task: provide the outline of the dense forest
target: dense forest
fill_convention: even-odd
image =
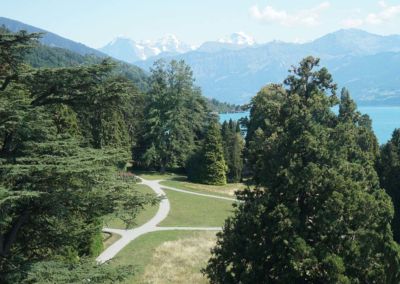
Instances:
[[[126,223],[132,223],[138,212],[148,204],[157,204],[159,198],[132,190],[135,179],[126,173],[130,164],[134,170],[172,171],[186,174],[191,181],[214,185],[247,181],[248,188],[235,194],[241,202],[235,207],[234,216],[227,219],[207,266],[204,271],[211,283],[399,283],[400,279],[400,198],[400,130],[396,130],[388,143],[379,147],[368,116],[362,115],[346,89],[337,96],[337,87],[327,69],[319,67],[319,59],[311,57],[303,59],[282,84],[270,84],[262,88],[249,104],[250,118],[239,122],[229,120],[220,125],[217,112],[236,111],[241,107],[206,99],[197,86],[190,67],[182,61],[156,61],[148,74],[134,66],[109,59],[80,55],[63,49],[46,47],[38,43],[39,34],[11,33],[2,27],[0,36],[0,282],[5,283],[116,283],[134,272],[134,267],[99,265],[93,260],[103,249],[101,230],[104,216],[123,210]],[[336,106],[340,109],[337,115],[332,109]]]

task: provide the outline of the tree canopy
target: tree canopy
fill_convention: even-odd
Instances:
[[[381,147],[380,152],[380,157],[377,165],[381,185],[391,197],[393,201],[395,213],[394,214],[394,218],[392,222],[392,227],[394,234],[394,239],[400,244],[400,129],[396,129],[393,133],[391,139],[385,144]]]
[[[393,206],[389,197],[380,187],[378,177],[374,168],[376,157],[376,141],[367,118],[359,115],[347,92],[343,90],[341,101],[336,98],[336,86],[326,68],[318,69],[319,59],[307,57],[294,67],[283,85],[271,85],[262,89],[252,101],[249,125],[248,154],[256,187],[237,194],[242,202],[237,208],[234,217],[227,220],[205,271],[212,283],[398,283],[400,279],[400,262],[399,247],[393,240],[393,235],[389,224],[393,217]],[[332,107],[339,104],[339,116],[332,111]]]
[[[130,127],[129,107],[137,95],[137,91],[131,83],[112,74],[113,65],[106,61],[97,65],[51,69],[33,69],[24,64],[24,57],[29,48],[34,45],[38,35],[23,33],[12,34],[3,29],[0,33],[0,220],[0,283],[31,283],[44,267],[50,265],[53,270],[68,271],[70,267],[80,267],[75,271],[70,271],[70,279],[83,279],[83,274],[79,275],[79,269],[88,273],[84,279],[106,279],[111,282],[122,277],[108,269],[94,266],[92,258],[102,251],[102,217],[121,208],[131,212],[132,219],[145,204],[157,202],[153,197],[139,194],[132,189],[132,183],[119,177],[118,173],[130,158]]]
[[[137,160],[147,167],[151,167],[163,171],[167,168],[171,169],[184,168],[187,160],[191,152],[194,151],[203,134],[207,119],[208,112],[206,100],[201,96],[199,88],[195,86],[192,72],[189,66],[182,61],[172,61],[168,64],[161,60],[156,62],[151,70],[150,80],[150,89],[146,98],[148,102],[145,109],[145,126],[143,134],[143,139],[141,143],[141,149],[138,149],[139,156]]]
[[[227,181],[226,177],[227,167],[225,162],[222,141],[220,125],[217,121],[212,121],[209,125],[206,132],[204,140],[202,141],[202,145],[198,152],[191,157],[188,163],[188,176],[190,180],[205,184],[218,185],[224,185]]]

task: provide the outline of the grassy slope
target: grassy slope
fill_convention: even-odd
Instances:
[[[158,209],[158,205],[154,206],[149,205],[145,206],[144,210],[139,213],[136,219],[136,223],[135,227],[139,226],[143,224],[153,217],[156,213]],[[113,215],[110,215],[105,218],[104,222],[104,226],[111,228],[120,229],[126,229],[124,222],[120,219]],[[136,184],[134,187],[138,192],[146,194],[154,194],[153,190],[152,189],[145,185],[140,184]]]
[[[163,262],[167,262],[171,259],[169,256],[162,260],[158,259],[153,259],[157,250],[167,241],[173,241],[196,238],[203,235],[209,236],[209,232],[178,231],[177,231],[160,231],[147,234],[140,237],[138,239],[131,243],[114,258],[111,263],[113,265],[134,265],[136,268],[135,274],[126,280],[124,283],[148,283],[144,274],[146,269],[146,273],[148,276],[149,269],[158,263]],[[177,265],[186,267],[188,275],[190,270],[191,272],[194,267],[187,267],[186,263],[180,263],[175,265]],[[202,261],[194,266],[202,267],[206,260],[202,258]],[[173,266],[169,268],[173,271],[174,267]],[[162,283],[168,283],[167,281]]]
[[[126,246],[111,262],[112,265],[133,265],[137,268],[135,274],[123,283],[207,283],[206,279],[200,274],[200,269],[204,267],[210,255],[210,248],[214,245],[216,232],[182,231],[162,231],[145,234]],[[166,190],[167,195],[171,204],[171,210],[167,218],[159,226],[222,226],[225,220],[232,212],[232,202]],[[167,180],[164,184],[191,191],[210,193],[216,195],[228,196],[233,189],[239,185],[229,185],[221,187],[216,187],[190,183],[186,182],[185,177],[169,173],[163,174],[148,172],[134,172],[145,179],[158,180]],[[147,216],[152,217],[151,212],[146,212]],[[222,191],[216,193],[217,188]]]
[[[218,226],[222,226],[225,220],[232,212],[232,201],[221,200],[178,192],[165,190],[171,205],[171,209],[168,216],[159,226],[184,226],[199,227]]]
[[[229,184],[222,186],[206,185],[189,182],[185,180],[180,181],[175,179],[167,180],[161,182],[162,185],[168,186],[195,192],[204,193],[215,195],[233,197],[234,199],[234,192],[238,190],[243,190],[246,186],[241,183],[235,183]]]
[[[234,192],[238,190],[242,190],[247,186],[242,183],[232,183],[222,186],[218,186],[201,184],[189,182],[186,176],[176,174],[172,173],[168,173],[162,174],[158,172],[144,172],[139,171],[134,174],[136,174],[145,179],[152,180],[163,180],[160,184],[164,185],[186,190],[191,191],[203,193],[210,193],[215,195],[226,196],[234,196]]]
[[[210,249],[215,245],[216,239],[215,232],[201,232],[189,237],[190,236],[173,241],[168,241],[157,247],[154,252],[150,263],[146,267],[142,276],[143,282],[155,284],[176,283],[193,283],[200,284],[209,282],[201,272],[201,269],[205,267],[210,256]]]

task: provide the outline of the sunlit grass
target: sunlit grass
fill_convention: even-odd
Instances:
[[[159,226],[182,226],[199,227],[222,226],[226,218],[232,214],[233,209],[232,205],[233,201],[224,200],[205,197],[184,193],[169,190],[165,190],[171,205],[171,209],[167,218]]]
[[[246,185],[242,183],[232,183],[225,185],[221,186],[207,185],[195,183],[190,182],[185,179],[177,180],[169,179],[171,180],[162,181],[161,184],[164,185],[186,190],[195,192],[212,194],[216,195],[234,197],[235,191],[239,191],[245,189]]]
[[[215,232],[199,232],[192,236],[169,241],[165,242],[156,248],[149,263],[145,268],[142,279],[143,283],[161,284],[168,283],[189,283],[204,284],[208,282],[205,276],[201,273],[201,269],[205,267],[210,256],[210,249],[215,245],[216,241]]]
[[[135,268],[135,274],[128,278],[124,283],[207,283],[204,278],[200,274],[200,269],[204,267],[210,255],[210,247],[213,245],[212,240],[217,232],[174,231],[159,231],[146,234],[138,238],[127,246],[111,261],[110,265],[133,265]],[[162,282],[162,278],[162,274],[150,276],[157,267],[166,273],[165,276],[169,278],[166,282]],[[173,252],[168,250],[173,248]],[[161,268],[161,263],[165,263]],[[195,258],[190,261],[189,258]],[[161,281],[161,282],[151,282],[153,281]],[[167,275],[166,269],[169,270]],[[176,282],[171,282],[171,279]],[[188,280],[193,279],[193,281]]]

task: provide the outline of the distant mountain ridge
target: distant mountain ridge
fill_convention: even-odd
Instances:
[[[214,52],[222,50],[237,50],[256,45],[254,38],[242,32],[237,32],[216,41],[208,41],[204,43],[197,48],[181,41],[174,35],[169,34],[159,39],[155,40],[135,41],[126,37],[117,37],[105,46],[99,49],[101,51],[113,57],[127,62],[132,63],[149,59],[156,59],[161,57],[178,55],[195,50],[205,52]]]
[[[327,67],[340,87],[348,87],[358,104],[363,105],[400,105],[400,35],[381,36],[355,29],[348,29],[328,34],[311,42],[301,44],[276,41],[264,44],[259,44],[238,49],[217,49],[213,51],[203,51],[199,49],[183,54],[164,57],[168,60],[175,59],[184,59],[192,68],[198,85],[202,88],[204,95],[235,104],[247,103],[263,85],[272,82],[277,83],[282,82],[287,75],[290,67],[297,64],[303,58],[310,55],[321,58],[321,66]],[[152,65],[154,60],[149,59],[145,61],[139,61],[134,64],[146,69]]]
[[[89,55],[91,54],[102,57],[106,57],[107,55],[93,48],[91,48],[81,43],[76,42],[53,33],[30,25],[11,19],[3,17],[0,17],[0,26],[4,26],[12,32],[16,32],[20,30],[25,30],[31,33],[44,33],[43,37],[40,40],[41,43],[47,46],[62,48],[75,52],[81,55]]]
[[[197,48],[197,51],[204,52],[217,52],[225,50],[237,50],[242,49],[247,47],[251,47],[258,46],[254,38],[242,32],[232,33],[229,37],[222,38],[217,41],[209,41],[205,42]]]
[[[244,34],[238,33],[224,39],[205,43],[196,49],[179,41],[176,37],[170,36],[164,40],[140,42],[145,56],[137,57],[136,65],[147,70],[158,58],[185,60],[192,68],[198,85],[202,88],[203,94],[208,97],[233,104],[241,105],[248,102],[257,92],[264,85],[271,82],[279,83],[287,76],[289,67],[297,64],[303,57],[311,55],[321,58],[321,66],[327,67],[340,87],[347,87],[359,105],[400,105],[400,35],[382,36],[355,29],[335,31],[308,43],[290,43],[275,41],[264,44],[256,43],[254,39]],[[84,55],[94,55],[101,58],[107,56],[102,52],[38,28],[9,19],[0,17],[0,24],[15,32],[22,29],[32,32],[47,32],[41,40],[43,45],[62,48]],[[125,61],[117,50],[113,57]],[[145,55],[145,45],[150,49],[152,53]],[[60,54],[52,52],[44,54],[54,54],[53,58],[57,58]],[[127,39],[125,44],[132,45],[131,40]],[[133,54],[128,54],[130,59]],[[145,61],[139,58],[147,58]]]
[[[145,41],[137,42],[131,39],[124,37],[118,37],[116,38],[105,46],[99,49],[101,51],[115,58],[131,63],[141,60],[145,60],[152,57],[164,54],[165,55],[171,55],[183,53],[187,52],[193,49],[190,45],[180,41],[176,36],[170,34],[164,37],[154,41]]]

